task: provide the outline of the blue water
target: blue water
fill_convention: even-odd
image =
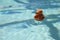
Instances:
[[[6,0],[0,0],[0,40],[60,40],[60,0],[8,0],[10,1]],[[42,9],[43,11],[43,15],[44,13],[45,19],[42,21],[38,21],[34,20],[34,16],[37,9]]]

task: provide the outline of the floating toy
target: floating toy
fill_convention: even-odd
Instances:
[[[44,18],[43,11],[39,9],[36,11],[36,16],[35,14],[34,19],[38,21],[42,21],[45,17]]]

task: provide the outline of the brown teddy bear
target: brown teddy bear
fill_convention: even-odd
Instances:
[[[39,9],[36,11],[36,16],[35,14],[34,19],[38,21],[42,21],[45,17],[44,18],[43,11]]]

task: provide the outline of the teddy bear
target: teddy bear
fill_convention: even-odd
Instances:
[[[38,21],[42,21],[45,17],[44,18],[43,11],[40,9],[39,8],[36,12],[35,17],[34,15],[34,19]]]

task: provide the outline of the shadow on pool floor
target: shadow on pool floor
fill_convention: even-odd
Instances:
[[[17,3],[20,3],[25,5],[26,9],[30,9],[31,11],[31,9],[36,10],[36,8],[46,9],[49,8],[60,8],[60,6],[58,5],[55,5],[53,4],[52,6],[52,2],[49,0],[44,0],[46,1],[40,0],[36,1],[38,0],[28,0],[28,3],[26,3],[22,1],[18,0],[13,0]],[[54,3],[57,4],[55,3],[60,3],[60,1],[56,1],[52,0],[53,2]]]
[[[54,27],[53,23],[60,22],[60,17],[57,16],[60,16],[60,14],[51,14],[53,15],[49,15],[46,17],[45,18],[42,22],[42,23],[37,24],[39,23],[35,23],[34,19],[32,19],[20,21],[13,22],[0,25],[0,27],[4,28],[3,27],[5,26],[12,25],[16,24],[14,25],[21,23],[26,23],[26,24],[30,26],[28,27],[32,26],[29,24],[35,25],[35,26],[43,24],[47,25],[48,28],[49,26],[50,31],[49,31],[51,35],[50,36],[54,38],[56,40],[60,40],[60,38],[58,34],[59,32],[57,28],[55,27]],[[47,19],[56,19],[58,20],[47,21]],[[21,27],[24,28],[28,28],[26,25],[25,27]]]

